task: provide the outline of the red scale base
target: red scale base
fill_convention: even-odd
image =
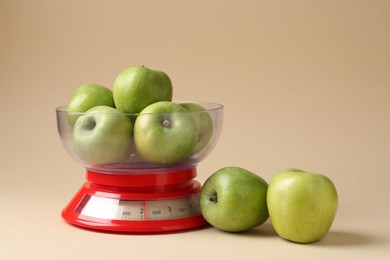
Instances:
[[[200,212],[199,199],[201,185],[194,179],[197,175],[195,166],[194,168],[175,170],[166,169],[159,171],[142,171],[123,173],[101,173],[87,170],[86,175],[87,180],[62,212],[62,216],[67,222],[81,227],[104,231],[135,233],[156,232],[168,232],[198,228],[208,225]]]

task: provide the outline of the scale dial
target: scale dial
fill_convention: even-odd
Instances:
[[[153,221],[185,218],[199,215],[201,214],[199,202],[199,193],[198,193],[184,197],[170,199],[148,200],[134,200],[111,198],[104,197],[93,195],[86,195],[76,210],[81,216],[102,219],[106,219],[128,221]]]

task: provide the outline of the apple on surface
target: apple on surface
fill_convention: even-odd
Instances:
[[[335,217],[338,205],[338,196],[335,186],[329,178],[321,174],[306,172],[299,169],[286,169],[276,174],[270,181],[267,194],[267,202],[270,218],[273,226],[278,235],[287,240],[299,243],[311,243],[321,240],[328,232],[332,224]]]
[[[161,101],[152,104],[143,109],[137,118],[134,125],[134,140],[137,151],[146,161],[161,164],[175,164],[189,157],[195,147],[197,136],[197,131],[195,123],[190,113],[178,104],[168,101]]]
[[[114,108],[107,106],[97,106],[90,109],[78,118],[73,128],[72,140],[74,149],[79,158],[88,164],[96,164],[120,162],[126,160],[130,155],[132,148],[132,133],[133,127],[129,118],[119,111]]]
[[[249,230],[264,223],[269,217],[267,208],[266,199],[267,189],[268,185],[266,181],[259,176],[245,169],[238,167],[231,166],[220,169],[209,177],[204,184],[201,192],[200,201],[200,205],[203,216],[210,225],[222,230],[232,232],[241,232]]]
[[[200,152],[204,148],[206,147],[213,134],[213,123],[210,116],[206,110],[205,109],[205,108],[198,104],[194,103],[180,103],[180,105],[190,112],[193,117],[194,120],[197,127],[198,132],[197,137],[197,142],[192,153],[192,154],[196,154]]]
[[[138,113],[140,112],[149,105],[159,101],[172,101],[173,90],[171,81],[168,75],[162,71],[154,70],[142,66],[140,67],[131,67],[124,70],[116,77],[113,88],[113,96],[116,108],[123,113]]]
[[[113,94],[111,90],[101,85],[97,84],[83,84],[78,87],[74,92],[67,106],[67,111],[71,113],[68,114],[68,119],[71,126],[73,126],[80,114],[72,112],[85,112],[90,109],[96,106],[104,105],[105,106],[114,107]]]

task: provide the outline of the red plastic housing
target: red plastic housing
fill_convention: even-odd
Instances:
[[[199,195],[202,186],[194,179],[197,175],[195,166],[194,168],[164,171],[147,171],[128,173],[101,173],[87,170],[86,175],[87,182],[85,182],[66,207],[62,210],[62,217],[69,223],[82,227],[105,231],[136,233],[145,232],[166,232],[197,228],[207,225],[207,223],[199,212],[199,214],[183,217],[159,220],[150,220],[145,217],[141,220],[125,220],[95,217],[89,215],[83,214],[83,210],[91,197],[108,198],[115,199],[119,201],[132,201],[143,202],[146,208],[146,203],[161,200],[190,197]]]

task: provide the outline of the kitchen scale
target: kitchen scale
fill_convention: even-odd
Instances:
[[[87,182],[81,188],[62,212],[63,218],[70,223],[88,228],[111,231],[128,232],[152,232],[171,231],[201,227],[207,224],[200,211],[199,200],[201,185],[195,180],[196,174],[196,167],[185,169],[164,169],[160,171],[108,174],[87,170],[86,175]]]
[[[56,108],[58,129],[62,142],[69,153],[74,159],[84,165],[86,169],[86,181],[63,210],[62,215],[64,220],[76,226],[101,231],[129,233],[154,233],[179,231],[200,228],[208,224],[201,214],[199,199],[201,190],[201,184],[195,180],[197,173],[197,164],[209,154],[216,144],[221,131],[223,106],[218,104],[210,103],[200,103],[205,109],[202,113],[208,113],[213,126],[213,133],[205,148],[183,161],[171,166],[160,166],[151,164],[144,161],[138,155],[133,154],[125,161],[99,165],[81,160],[75,151],[72,144],[72,128],[69,123],[68,118],[70,112],[66,112],[66,107]]]

